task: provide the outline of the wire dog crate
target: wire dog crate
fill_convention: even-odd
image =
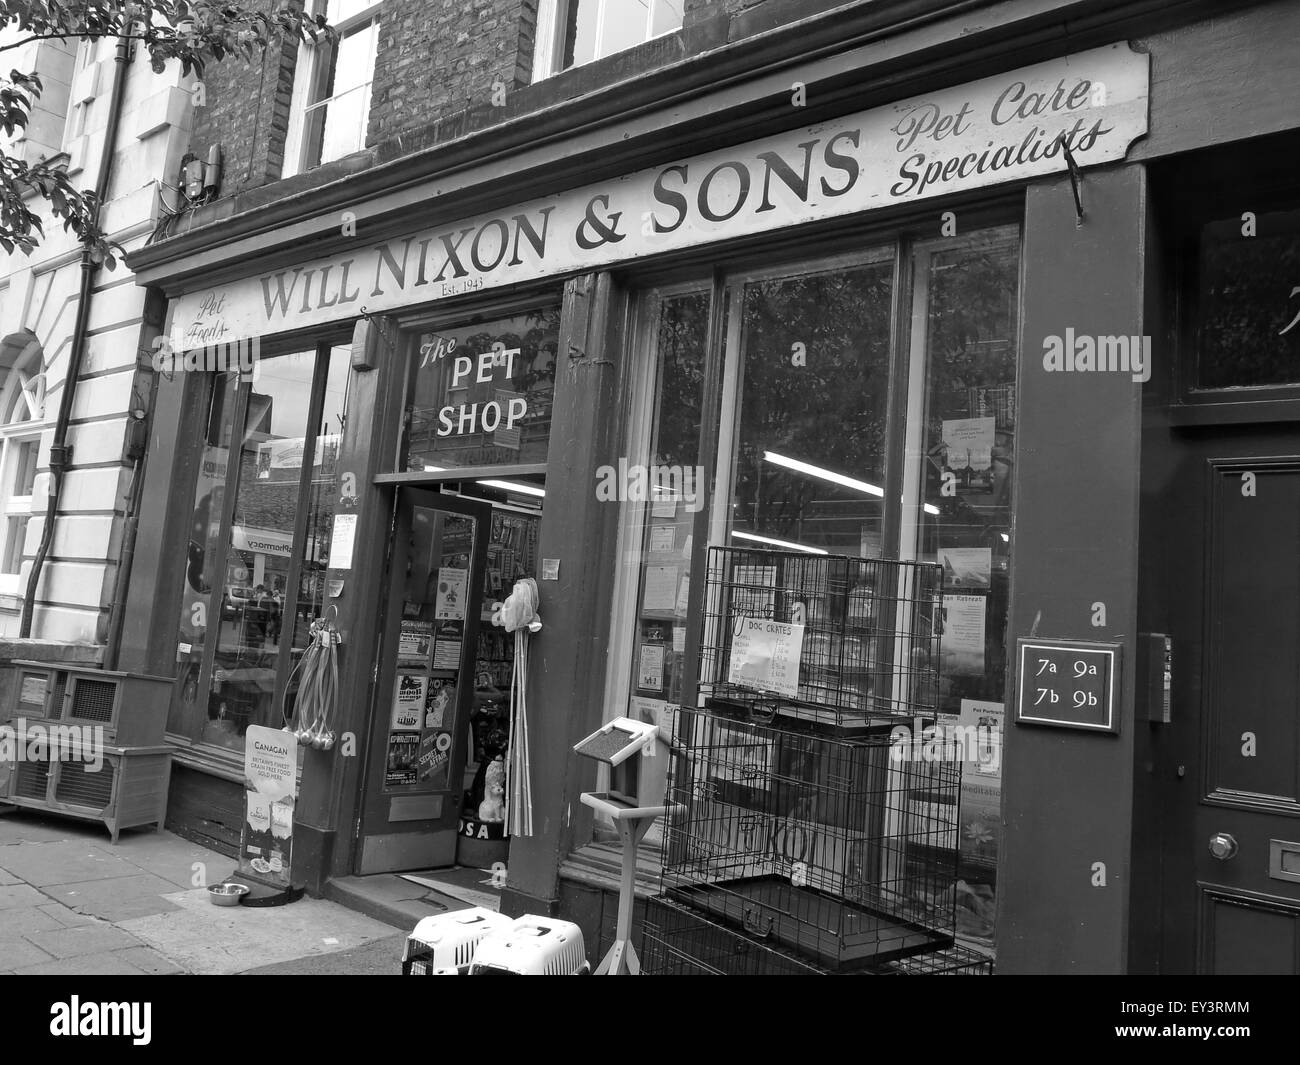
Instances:
[[[937,706],[942,567],[932,564],[735,548],[709,548],[700,667],[700,691],[708,706],[772,719],[775,714],[846,728],[867,726],[873,717],[933,716]]]
[[[938,697],[938,650],[942,571],[937,565],[748,549],[710,548],[700,662],[700,707],[679,712],[670,790],[685,812],[665,827],[662,884],[666,917],[656,934],[664,964],[685,972],[693,942],[702,971],[856,971],[881,971],[889,963],[953,947],[960,761],[917,759],[912,730],[934,723]],[[766,949],[741,949],[740,940]]]
[[[954,940],[959,762],[925,763],[898,756],[907,749],[894,744],[890,723],[875,724],[848,737],[826,736],[808,722],[755,723],[704,710],[683,711],[679,717],[679,756],[672,781],[673,800],[686,808],[666,829],[662,881],[667,897],[831,969],[861,967],[950,946]]]

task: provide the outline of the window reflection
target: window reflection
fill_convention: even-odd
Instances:
[[[830,271],[746,283],[743,289],[740,347],[743,371],[731,514],[733,546],[767,546],[877,558],[881,552],[893,259]]]

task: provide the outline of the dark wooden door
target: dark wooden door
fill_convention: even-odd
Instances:
[[[1163,782],[1162,969],[1167,972],[1300,974],[1300,426],[1275,425],[1176,430],[1171,476],[1161,487],[1163,548],[1148,563],[1159,568],[1173,645],[1170,724],[1157,726],[1155,770]]]
[[[489,504],[415,488],[401,488],[389,591],[369,735],[357,871],[362,874],[454,865],[474,686],[474,667],[491,512]]]

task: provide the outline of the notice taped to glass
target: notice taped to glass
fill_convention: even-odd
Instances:
[[[804,630],[804,625],[779,622],[745,616],[734,618],[728,675],[728,682],[761,691],[772,691],[791,697],[797,697]]]

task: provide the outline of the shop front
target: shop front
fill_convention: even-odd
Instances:
[[[607,831],[577,799],[601,781],[571,746],[605,721],[625,715],[673,729],[699,698],[710,547],[752,551],[746,584],[771,587],[762,554],[929,562],[942,570],[937,718],[915,719],[916,748],[935,725],[965,727],[988,741],[964,755],[951,901],[962,942],[997,954],[1000,969],[1114,971],[1156,966],[1160,948],[1144,944],[1130,920],[1160,920],[1161,891],[1131,882],[1146,787],[1134,770],[1149,741],[1138,664],[1138,526],[1143,396],[1162,386],[1147,343],[1160,270],[1138,236],[1154,225],[1147,168],[1138,160],[1156,100],[1170,100],[1171,82],[1152,82],[1151,55],[1125,41],[1090,45],[859,109],[734,135],[725,147],[682,155],[670,124],[646,145],[638,168],[593,156],[591,182],[490,188],[444,201],[418,185],[353,206],[374,227],[365,240],[333,234],[306,260],[280,239],[259,263],[203,265],[159,250],[140,273],[171,296],[171,334],[257,338],[263,354],[253,375],[178,374],[161,389],[159,414],[205,433],[147,476],[186,487],[158,539],[182,565],[152,586],[158,602],[178,602],[180,621],[151,623],[146,656],[174,658],[177,689],[168,730],[180,760],[171,817],[185,830],[219,840],[242,823],[237,759],[246,727],[292,721],[311,619],[327,615],[342,635],[335,749],[301,749],[294,857],[300,879],[316,890],[336,876],[503,862],[507,908],[602,921],[596,854]],[[1089,731],[1082,719],[1030,720],[1017,641],[1032,637],[1072,650],[1112,645],[1119,661],[1106,705],[1120,728]],[[507,632],[494,608],[526,577],[535,581],[540,631]],[[1053,358],[1050,338],[1069,334],[1138,340],[1103,356]],[[1180,56],[1206,48],[1204,33],[1161,39]],[[853,654],[844,645],[803,650],[807,661]],[[651,833],[642,856],[653,870],[660,836]],[[1089,934],[1059,931],[1062,911]],[[532,787],[510,792],[525,764]]]

